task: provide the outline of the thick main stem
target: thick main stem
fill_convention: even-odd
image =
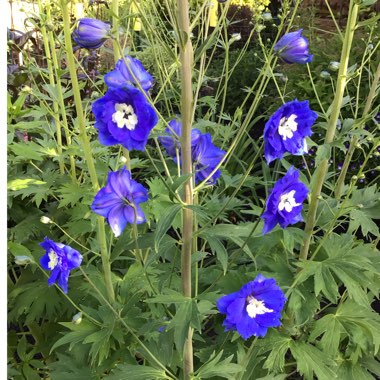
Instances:
[[[359,139],[357,136],[353,136],[350,142],[350,145],[343,164],[341,172],[336,183],[335,196],[336,199],[340,199],[348,168],[354,152]],[[379,63],[375,74],[373,80],[367,99],[364,110],[363,111],[362,118],[365,118],[368,114],[371,108],[373,102],[376,96],[377,86],[378,88],[380,77],[380,63]]]
[[[181,145],[182,169],[182,175],[187,175],[192,173],[191,141],[192,115],[193,99],[192,84],[193,49],[190,38],[190,31],[189,8],[188,0],[177,0],[178,10],[178,22],[180,37],[181,86],[181,112],[182,122]],[[191,270],[192,239],[193,231],[193,211],[188,207],[183,208],[183,230],[182,241],[183,239],[181,263],[182,288],[184,296],[188,297],[192,297]],[[189,328],[188,337],[184,349],[184,376],[185,380],[189,379],[193,370],[192,328]],[[192,176],[184,183],[184,203],[188,206],[193,205],[193,193]]]
[[[64,29],[64,35],[66,54],[67,64],[69,69],[72,85],[73,93],[77,115],[79,128],[79,135],[92,184],[94,192],[99,191],[99,185],[89,139],[86,132],[86,127],[84,114],[78,81],[71,39],[70,22],[69,9],[65,0],[61,0],[60,4],[63,17]],[[100,216],[97,218],[98,226],[98,236],[101,255],[106,288],[109,299],[113,302],[115,300],[114,291],[112,284],[111,269],[107,247],[105,232],[104,218]]]
[[[347,72],[349,57],[356,24],[358,13],[359,5],[350,0],[350,5],[348,18],[341,56],[341,63],[339,71],[335,97],[334,98],[332,106],[332,112],[329,120],[324,143],[329,145],[333,141],[335,134],[337,122],[339,116],[347,80]],[[316,215],[318,204],[318,199],[321,193],[323,184],[328,168],[328,158],[324,158],[317,169],[316,180],[310,195],[310,204],[306,220],[305,231],[306,236],[304,242],[300,255],[300,260],[306,260],[308,255],[311,240],[316,219]]]

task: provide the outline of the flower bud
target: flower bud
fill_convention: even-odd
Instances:
[[[276,44],[274,47],[274,51],[287,63],[296,63],[303,64],[307,63],[311,61],[314,55],[309,54],[308,45],[308,40],[302,36],[302,29],[298,30],[298,31],[285,34]]]
[[[48,224],[52,223],[52,220],[49,218],[45,216],[43,216],[40,218],[40,222],[44,224]]]
[[[336,61],[331,61],[328,67],[331,71],[335,71],[339,70],[340,64],[340,62]]]
[[[96,49],[100,47],[110,36],[111,26],[108,24],[96,19],[88,18],[83,18],[79,20],[77,27],[72,34],[73,40],[81,47],[89,49]]]
[[[270,21],[272,20],[272,16],[270,12],[263,12],[261,16],[264,21]]]
[[[75,314],[72,319],[72,323],[76,325],[79,325],[82,321],[82,312],[78,312],[80,313]]]
[[[328,71],[324,70],[320,72],[320,77],[324,78],[325,79],[329,78],[331,75]]]
[[[357,181],[358,179],[359,178],[355,175],[353,176],[352,177],[352,181]]]
[[[25,256],[21,255],[23,256],[15,256],[15,260],[14,260],[17,265],[26,265],[30,264],[34,262],[33,258],[29,256]]]
[[[231,36],[230,43],[234,43],[233,42],[241,40],[241,34],[239,33],[233,33]]]

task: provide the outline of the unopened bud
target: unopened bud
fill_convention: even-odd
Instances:
[[[365,174],[361,173],[363,174],[360,174],[359,179],[365,179]]]
[[[52,220],[49,218],[45,216],[43,216],[40,218],[40,222],[44,224],[48,224],[52,223]]]
[[[241,40],[241,34],[239,33],[233,33],[231,36],[230,43],[232,43],[232,42]]]
[[[128,163],[127,162],[127,158],[123,156],[120,157],[120,162],[124,164]]]
[[[261,16],[264,21],[270,21],[272,20],[272,16],[270,12],[263,12]]]
[[[329,78],[331,75],[328,71],[324,70],[320,72],[320,77],[324,78],[325,79]]]
[[[23,86],[21,90],[22,92],[27,93],[32,93],[32,89],[28,86]]]
[[[78,312],[80,313],[75,314],[72,319],[72,323],[76,325],[80,324],[82,321],[82,312]]]
[[[352,181],[357,181],[358,179],[359,178],[355,175],[353,176],[352,177]]]
[[[340,62],[336,61],[331,61],[328,67],[329,69],[333,71],[337,71],[338,70],[340,66]]]
[[[26,265],[30,264],[34,262],[32,258],[28,256],[15,256],[15,260],[14,260],[17,265]]]
[[[365,206],[362,204],[358,204],[357,206],[358,208],[362,208]]]

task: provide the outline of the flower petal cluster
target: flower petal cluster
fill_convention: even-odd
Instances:
[[[51,270],[51,274],[48,280],[48,285],[50,286],[57,282],[61,289],[67,294],[68,288],[68,278],[71,270],[79,267],[82,261],[82,257],[80,253],[69,246],[65,245],[61,243],[57,243],[45,237],[44,242],[39,244],[45,249],[46,253],[41,257],[40,262],[41,266],[46,270]]]
[[[195,165],[195,179],[196,183],[205,180],[222,160],[226,152],[220,149],[213,144],[211,135],[209,133],[203,134],[200,130],[193,128],[191,134],[191,138],[192,160]],[[180,142],[179,138],[181,137],[182,124],[180,120],[174,119],[169,122],[170,129],[166,127],[166,132],[170,135],[158,138],[165,148],[168,154],[177,162],[177,149],[180,157]],[[220,170],[217,170],[208,181],[210,184],[214,184],[221,174]]]
[[[299,31],[291,32],[286,34],[276,43],[274,47],[274,51],[287,63],[295,63],[304,64],[308,63],[312,60],[313,56],[312,54],[309,54],[308,45],[308,40],[302,36],[302,29],[298,30]]]
[[[158,122],[158,118],[156,112],[146,99],[144,94],[135,87],[126,84],[122,87],[109,89],[104,96],[95,101],[91,107],[96,119],[95,126],[99,132],[99,140],[104,145],[111,145],[120,144],[129,150],[137,150],[144,151],[150,132]]]
[[[153,83],[153,78],[150,73],[146,71],[142,63],[138,59],[130,57],[128,55],[116,62],[115,69],[106,74],[104,78],[105,82],[109,88],[120,87],[124,86],[126,84],[130,84],[137,85],[137,81],[146,92],[152,87]]]
[[[252,336],[261,337],[266,335],[268,328],[281,326],[281,312],[286,301],[286,297],[273,278],[266,278],[260,273],[256,278],[245,285],[238,291],[222,297],[217,302],[217,307],[220,312],[227,315],[223,324],[225,331],[236,330],[245,340]]]
[[[269,119],[265,126],[264,133],[264,153],[268,164],[277,158],[281,159],[286,152],[295,155],[302,155],[308,152],[306,142],[306,137],[312,135],[311,128],[318,116],[315,112],[310,109],[308,100],[303,101],[293,100],[281,106]]]
[[[165,136],[159,137],[159,141],[161,142],[164,147],[166,151],[174,160],[177,164],[177,150],[180,151],[180,140],[182,128],[182,122],[177,119],[172,119],[168,124],[170,125],[164,131],[170,136]],[[197,129],[193,128],[191,132],[191,145],[192,149],[196,144],[198,140],[202,133]]]
[[[78,21],[77,27],[72,34],[73,40],[81,47],[89,49],[96,49],[100,47],[110,36],[110,32],[111,26],[108,24],[96,19],[88,18],[83,18]]]
[[[260,218],[264,219],[263,235],[269,232],[278,224],[285,229],[288,225],[296,223],[303,220],[301,213],[303,206],[303,201],[307,198],[309,191],[305,184],[299,181],[299,171],[292,167],[291,166],[285,176],[276,182],[266,202],[266,209]]]
[[[101,189],[96,195],[91,206],[92,211],[106,218],[115,236],[118,237],[124,229],[128,223],[133,224],[140,224],[146,221],[145,216],[139,204],[148,200],[148,191],[140,184],[132,179],[129,171],[125,167],[115,172],[109,172],[106,186]]]

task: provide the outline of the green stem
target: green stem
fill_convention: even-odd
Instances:
[[[69,69],[77,115],[79,128],[79,135],[93,188],[95,193],[100,189],[99,185],[89,138],[86,132],[86,125],[78,81],[71,40],[70,19],[69,10],[67,1],[63,0],[60,0],[61,12],[62,12],[64,28],[64,37],[65,43],[67,64]],[[97,217],[98,227],[98,236],[106,288],[109,299],[113,302],[115,299],[113,285],[112,286],[111,267],[107,247],[105,232],[104,218],[100,216]]]
[[[359,139],[357,136],[353,136],[350,142],[350,145],[343,164],[342,169],[337,181],[336,185],[335,194],[335,198],[339,200],[341,196],[346,176],[350,162]],[[363,113],[362,118],[363,120],[367,116],[371,108],[373,102],[376,97],[376,93],[380,78],[380,64],[379,62],[371,87],[367,99]],[[364,126],[364,122],[362,126]]]
[[[236,379],[236,380],[240,380],[243,379],[245,371],[251,359],[253,349],[258,339],[259,338],[255,337],[250,346],[241,364],[244,369],[242,372],[240,372]]]
[[[49,31],[48,34],[53,64],[54,73],[56,80],[56,86],[58,97],[59,110],[62,116],[62,122],[65,133],[66,141],[69,148],[72,143],[71,137],[71,133],[69,129],[68,124],[65,104],[63,94],[62,87],[59,75],[57,71],[60,66],[59,66],[56,49],[55,48],[55,39],[52,31]],[[76,182],[76,168],[74,155],[70,154],[69,156],[70,164],[70,169],[71,175],[73,182]],[[50,3],[48,0],[46,3],[46,10],[47,20],[51,20]]]
[[[57,147],[59,158],[58,156],[58,161],[61,175],[65,172],[62,153],[62,138],[60,122],[59,115],[59,110],[58,105],[55,99],[53,99],[53,110],[54,112],[53,116],[55,121],[57,141]],[[52,89],[56,87],[55,84],[51,53],[49,45],[49,41],[47,32],[44,21],[40,27],[42,35],[43,42],[46,58],[48,70],[49,81]],[[40,13],[44,13],[44,9],[42,7],[41,0],[38,3]]]
[[[350,3],[349,13],[343,45],[338,76],[336,92],[332,106],[332,112],[328,124],[324,144],[331,144],[335,136],[336,126],[341,107],[347,80],[347,72],[349,57],[357,19],[359,7],[353,0],[351,0]],[[323,184],[328,168],[328,158],[322,159],[322,161],[317,169],[315,184],[310,195],[310,204],[306,219],[305,232],[306,237],[305,237],[302,249],[299,258],[301,260],[307,260],[311,240],[316,220],[316,215],[318,204],[318,199],[321,193]]]
[[[181,73],[181,109],[182,125],[181,142],[182,164],[182,175],[192,174],[191,139],[193,98],[192,85],[192,72],[194,55],[190,35],[189,5],[187,0],[177,0],[178,12],[178,25],[180,33],[180,51]],[[192,297],[192,289],[191,274],[192,270],[191,263],[192,246],[193,224],[193,213],[191,207],[185,207],[183,210],[182,249],[181,266],[182,288],[184,296],[188,297]],[[193,350],[192,339],[193,331],[190,326],[184,349],[184,362],[183,367],[185,380],[190,379],[193,372]],[[193,180],[190,176],[184,185],[184,203],[188,206],[193,205]]]

